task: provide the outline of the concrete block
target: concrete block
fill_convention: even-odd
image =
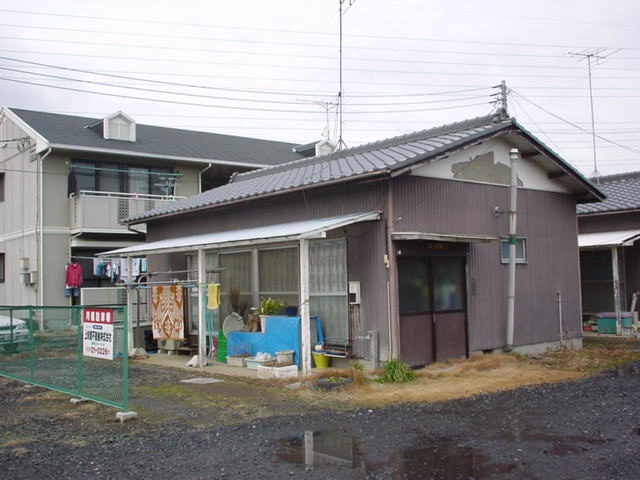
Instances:
[[[298,374],[298,369],[296,365],[291,365],[279,367],[273,367],[261,365],[257,365],[257,378],[262,379],[270,379],[274,378],[278,379],[283,378],[297,378]]]
[[[130,412],[117,412],[116,415],[116,419],[122,422],[136,418],[137,418],[137,413],[132,411],[128,411]]]

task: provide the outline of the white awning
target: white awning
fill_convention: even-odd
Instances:
[[[629,246],[632,245],[640,236],[640,230],[627,230],[623,231],[604,232],[579,234],[578,239],[578,244],[580,248],[602,247]]]
[[[165,239],[102,253],[99,256],[108,257],[119,257],[140,256],[149,254],[191,251],[199,249],[208,249],[240,246],[279,242],[293,241],[304,239],[325,238],[328,231],[358,222],[377,220],[380,212],[366,212],[336,217],[310,220],[236,230],[217,232]]]
[[[423,240],[443,242],[472,243],[486,243],[498,240],[498,237],[494,236],[479,235],[459,234],[423,233],[425,232],[393,232],[391,235],[393,240]]]

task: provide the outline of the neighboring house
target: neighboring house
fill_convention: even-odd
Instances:
[[[199,272],[190,277],[200,285],[219,280],[222,290],[222,316],[231,310],[229,292],[240,292],[241,303],[256,306],[260,296],[276,297],[300,306],[303,333],[309,326],[309,315],[319,315],[327,342],[343,345],[357,357],[371,357],[367,340],[377,333],[380,361],[398,357],[413,366],[505,347],[507,335],[507,280],[510,149],[519,148],[521,159],[517,161],[517,253],[514,346],[518,351],[538,351],[559,345],[561,340],[581,346],[581,321],[576,216],[576,203],[599,201],[604,196],[587,180],[512,119],[494,115],[430,129],[326,155],[296,161],[238,175],[225,185],[125,219],[131,227],[146,223],[149,243],[110,253],[125,256],[149,255],[149,262],[159,271],[182,269]],[[203,295],[192,294],[191,333],[202,333]],[[302,352],[303,371],[310,367],[310,353],[303,336]]]
[[[584,319],[603,313],[615,312],[619,319],[620,312],[632,311],[633,294],[640,291],[640,214],[640,171],[600,177],[598,188],[608,197],[601,203],[577,205],[581,270],[582,306]]]
[[[293,151],[294,144],[136,124],[132,118],[121,112],[99,119],[56,114],[3,107],[0,114],[0,305],[68,305],[74,297],[65,297],[65,265],[74,259],[82,266],[83,287],[112,285],[114,275],[95,277],[92,259],[98,252],[145,242],[144,228],[130,229],[120,223],[121,218],[141,213],[227,182],[232,173],[249,170],[304,157]]]

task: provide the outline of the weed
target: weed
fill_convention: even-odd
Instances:
[[[415,372],[408,367],[402,362],[398,360],[390,360],[385,366],[382,374],[378,381],[381,383],[405,383],[414,380],[416,376]]]

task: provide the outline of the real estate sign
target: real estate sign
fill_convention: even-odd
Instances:
[[[114,358],[114,311],[110,309],[88,308],[83,310],[83,354],[87,356],[111,360]]]

